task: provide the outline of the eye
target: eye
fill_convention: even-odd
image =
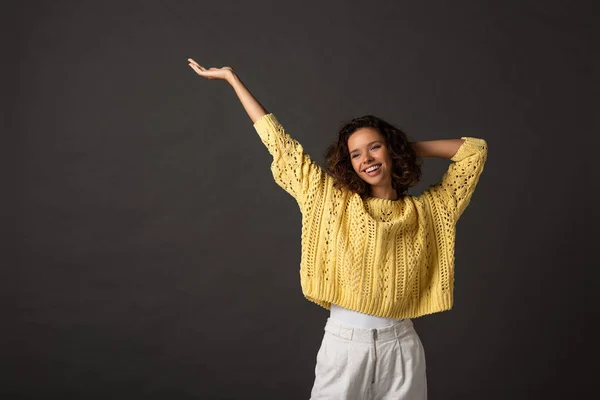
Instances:
[[[372,149],[376,149],[382,146],[378,145],[376,145],[372,147]]]
[[[359,154],[354,154],[354,156],[353,154],[351,158],[357,158],[355,157]]]

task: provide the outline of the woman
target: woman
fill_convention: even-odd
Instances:
[[[487,143],[482,139],[467,137],[459,139],[410,142],[402,131],[375,116],[356,118],[341,128],[337,142],[328,148],[326,171],[314,163],[298,142],[289,135],[272,113],[268,113],[252,95],[230,67],[205,69],[192,59],[188,59],[190,67],[205,78],[224,80],[231,84],[273,159],[271,170],[276,183],[296,199],[302,214],[302,255],[300,273],[302,290],[305,298],[331,311],[317,358],[311,399],[427,399],[425,356],[423,346],[410,318],[451,309],[453,302],[455,224],[469,203],[487,158]],[[444,157],[453,161],[441,180],[418,196],[406,195],[407,189],[417,183],[420,176],[419,157]]]

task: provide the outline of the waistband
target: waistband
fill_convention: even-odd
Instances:
[[[370,343],[374,341],[381,341],[383,342],[393,340],[400,338],[408,333],[414,331],[414,326],[411,319],[402,319],[392,325],[384,327],[368,329],[362,328],[357,328],[340,322],[331,318],[328,318],[324,328],[325,331],[341,338],[353,341],[365,343]]]

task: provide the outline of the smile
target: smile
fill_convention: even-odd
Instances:
[[[365,173],[370,176],[374,176],[378,174],[380,172],[381,168],[381,164],[377,164],[365,170]]]

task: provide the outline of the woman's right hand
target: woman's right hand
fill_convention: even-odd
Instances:
[[[191,68],[199,75],[209,79],[226,80],[233,88],[253,123],[267,113],[267,112],[248,90],[239,78],[234,72],[231,67],[225,66],[221,68],[212,68],[206,69],[190,58],[188,60]]]
[[[230,83],[235,74],[230,66],[225,66],[221,68],[217,68],[213,67],[208,69],[206,69],[199,64],[195,61],[189,57],[188,61],[191,68],[199,75],[211,80],[215,79],[220,80],[226,80]]]

